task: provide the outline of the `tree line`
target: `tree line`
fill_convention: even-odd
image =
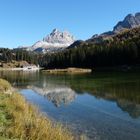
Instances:
[[[123,32],[114,36],[110,37],[103,38],[102,42],[95,43],[91,40],[73,48],[67,49],[61,52],[49,54],[46,54],[43,58],[43,66],[47,68],[60,68],[75,67],[92,68],[99,67],[114,66],[127,65],[131,65],[140,64],[140,28],[136,28],[131,30]]]
[[[60,52],[52,53],[48,53],[44,54],[28,51],[21,49],[12,49],[14,50],[0,48],[0,62],[10,62],[13,60],[19,61],[23,61],[23,60],[33,64],[38,64],[43,67],[48,68],[59,68],[76,67],[91,68],[112,66],[129,65],[133,65],[140,64],[140,28],[134,28],[134,29],[122,32],[118,34],[113,36],[101,37],[100,42],[95,43],[95,40],[86,41],[81,43],[74,47],[66,49]]]
[[[0,62],[7,63],[14,61],[12,60],[19,61],[27,61],[29,63],[34,64],[38,64],[38,62],[40,55],[33,52],[29,52],[25,50],[19,49],[13,49],[13,50],[6,48],[0,48]]]

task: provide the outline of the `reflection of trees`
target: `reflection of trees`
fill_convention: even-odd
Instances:
[[[124,111],[128,112],[130,116],[134,117],[132,118],[136,118],[140,117],[140,104],[135,104],[135,103],[124,100],[119,100],[117,103],[118,106]]]
[[[39,72],[35,71],[30,72],[30,71],[25,72],[23,71],[0,71],[0,77],[1,77],[9,81],[12,85],[12,86],[17,87],[26,86],[30,84],[32,81],[32,83],[37,81],[39,78]]]
[[[3,77],[9,81],[15,86],[20,86],[18,87],[25,86],[22,88],[27,88],[25,87],[29,85],[33,85],[32,88],[38,93],[45,96],[52,102],[57,106],[59,106],[63,104],[67,104],[73,101],[75,97],[75,93],[74,91],[78,91],[76,93],[79,94],[87,93],[98,98],[102,98],[108,100],[115,101],[119,107],[123,110],[128,112],[132,117],[136,117],[140,116],[139,112],[140,98],[140,74],[138,73],[120,73],[115,74],[107,73],[101,73],[90,75],[51,75],[43,74],[38,72],[36,73],[20,72],[9,72],[1,71],[0,73],[0,77]]]
[[[122,87],[114,87],[114,88],[109,86],[109,87],[104,88],[104,90],[95,90],[95,92],[91,94],[95,95],[93,96],[101,97],[105,99],[111,100],[114,101],[120,100],[124,100],[135,103],[136,104],[140,104],[140,97],[139,90],[140,92],[139,88],[137,89],[132,87],[128,87],[130,86],[124,88],[122,84]]]
[[[45,96],[43,97],[47,97],[47,99],[53,103],[56,107],[58,107],[62,105],[66,105],[70,103],[75,99],[76,95],[74,91],[70,88],[66,87],[54,87],[48,88],[50,87],[42,88],[41,88],[33,86],[31,86],[27,87],[33,90],[39,94]]]
[[[86,77],[86,79],[84,79],[80,78],[72,82],[71,86],[73,90],[80,92],[78,93],[83,93],[85,92],[89,94],[98,98],[103,98],[103,99],[116,102],[119,108],[120,108],[124,111],[128,112],[131,117],[136,118],[140,116],[140,74],[136,73],[136,74],[120,75],[114,76],[116,77],[108,75],[108,77],[104,76],[103,79],[101,75],[100,76],[98,76],[102,78],[94,78]]]
[[[115,101],[117,103],[118,107],[122,109],[123,111],[128,112],[131,117],[136,118],[140,117],[140,95],[139,93],[140,89],[139,85],[134,85],[134,83],[129,83],[131,84],[125,84],[127,85],[122,84],[118,85],[120,84],[114,84],[102,87],[103,88],[93,90],[88,92],[89,93],[93,95],[98,98],[102,98],[106,100]]]

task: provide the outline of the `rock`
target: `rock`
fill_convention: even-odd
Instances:
[[[84,43],[84,41],[80,40],[78,40],[76,41],[68,47],[68,49],[73,48],[79,47],[80,45]]]
[[[108,39],[110,40],[112,36],[113,36],[121,32],[122,31],[126,30],[127,29],[131,29],[137,27],[139,27],[140,25],[140,13],[136,13],[135,15],[129,14],[125,17],[123,21],[120,21],[114,26],[113,31],[108,31],[103,33],[99,35],[94,35],[89,39],[86,41],[89,43],[101,43],[105,40]]]
[[[123,21],[119,21],[115,27],[114,27],[113,31],[116,33],[117,33],[125,29],[129,29],[134,28],[140,26],[140,13],[136,13],[135,15],[129,14],[125,17]]]
[[[75,41],[73,36],[68,32],[66,31],[62,32],[58,31],[60,30],[54,29],[50,34],[43,38],[43,40],[37,42],[30,47],[21,47],[24,48],[29,51],[41,52],[45,53],[46,52],[51,52],[55,51],[62,50],[69,46]]]
[[[60,32],[59,30],[55,29],[54,29],[51,34],[46,36],[43,40],[44,41],[49,43],[56,44],[56,43],[60,44],[60,47],[62,43],[62,46],[67,46],[73,43],[74,42],[74,38],[70,33],[66,31],[64,32]]]

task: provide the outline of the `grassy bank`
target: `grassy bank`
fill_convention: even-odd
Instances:
[[[72,140],[74,139],[70,132],[59,124],[55,124],[45,117],[38,112],[36,108],[26,102],[26,101],[20,94],[12,92],[12,88],[11,86],[7,81],[0,79],[0,139],[3,140],[10,140],[8,139],[17,140]]]
[[[64,69],[53,69],[43,70],[43,72],[45,72],[55,74],[61,74],[62,72],[62,74],[66,73],[73,74],[88,73],[91,73],[93,71],[90,69],[76,68],[68,68]]]

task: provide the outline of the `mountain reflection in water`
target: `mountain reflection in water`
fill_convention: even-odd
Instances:
[[[76,76],[70,75],[49,75],[43,74],[39,72],[34,72],[34,73],[18,71],[19,72],[11,72],[1,71],[0,73],[0,77],[4,78],[11,82],[12,85],[16,87],[24,89],[29,88],[33,90],[37,93],[44,96],[45,97],[49,100],[57,107],[61,106],[62,105],[67,105],[74,101],[76,97],[76,94],[81,95],[86,93],[90,95],[95,96],[97,99],[102,98],[102,99],[112,101],[117,103],[118,107],[122,109],[122,111],[128,112],[128,113],[132,118],[136,118],[140,117],[140,74],[138,73],[102,73],[90,75],[74,75]]]
[[[63,87],[65,86],[60,87],[56,87],[52,85],[51,84],[51,89],[49,86],[45,88],[42,88],[33,86],[29,86],[26,88],[28,88],[43,96],[53,103],[56,107],[60,107],[62,105],[67,105],[71,103],[71,102],[75,100],[77,92],[68,87]],[[96,96],[94,97],[98,98],[96,99],[102,98],[106,100],[112,100],[116,101],[118,107],[123,111],[128,112],[128,113],[132,118],[136,118],[140,117],[140,104],[136,104],[136,103],[131,101],[127,99],[127,100],[116,97],[115,94],[106,93],[105,92],[103,97],[102,95],[104,94],[100,94],[96,92],[91,93]],[[98,96],[95,95],[99,94],[98,95]],[[107,95],[109,94],[110,96]]]
[[[67,105],[71,103],[76,97],[76,95],[75,90],[74,92],[71,88],[65,87],[54,87],[53,89],[52,85],[50,89],[50,87],[42,88],[37,87],[33,86],[28,86],[29,89],[31,89],[37,93],[44,96],[44,97],[48,97],[46,98],[53,103],[56,107],[58,107],[62,105]]]
[[[88,137],[86,138],[91,140],[95,139],[102,140],[133,140],[139,140],[140,136],[140,72],[134,73],[112,73],[97,73],[81,75],[51,75],[40,72],[29,73],[27,72],[6,72],[2,71],[4,72],[0,72],[0,77],[7,79],[12,85],[20,90],[22,95],[30,102],[38,106],[40,110],[55,120],[59,121],[63,123],[67,123],[70,127],[72,131],[79,135],[83,134]]]
[[[76,94],[82,94],[86,93],[96,97],[97,99],[100,98],[111,101],[115,101],[117,103],[118,107],[122,109],[122,111],[128,112],[131,117],[136,118],[140,117],[140,74],[138,73],[127,73],[101,73],[94,75],[75,75],[77,76],[69,75],[49,75],[43,74],[39,72],[34,72],[34,73],[18,71],[19,72],[11,72],[1,71],[0,73],[0,77],[4,78],[11,82],[12,85],[19,88],[26,89],[26,88],[30,88],[40,95],[42,95],[52,102],[56,107],[63,105],[69,104],[76,99]]]

